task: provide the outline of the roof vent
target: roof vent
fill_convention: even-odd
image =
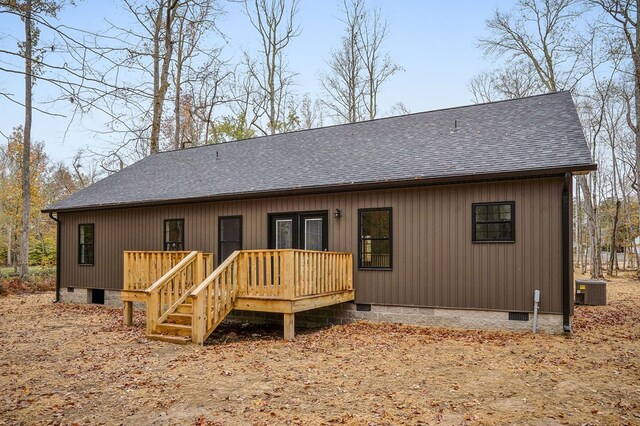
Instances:
[[[457,133],[459,130],[457,120],[454,120],[454,125],[452,129],[451,128],[451,133]]]

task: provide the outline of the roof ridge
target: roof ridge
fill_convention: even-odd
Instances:
[[[250,138],[206,144],[177,149],[162,151],[152,154],[145,158],[155,155],[167,153],[171,153],[201,148],[210,148],[214,146],[226,145],[233,143],[262,140],[277,136],[294,134],[346,126],[355,126],[375,122],[379,122],[385,120],[398,119],[420,115],[447,111],[477,107],[516,101],[521,101],[539,97],[544,97],[552,95],[557,95],[567,93],[571,93],[567,90],[559,90],[561,91],[543,93],[517,98],[507,99],[449,107],[398,115],[377,118],[360,121],[352,123],[341,123],[325,126],[307,129],[301,129],[270,135],[262,135]]]

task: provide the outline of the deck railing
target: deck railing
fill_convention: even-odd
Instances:
[[[192,252],[189,251],[124,251],[124,279],[123,290],[143,291],[159,279]]]
[[[239,284],[238,295],[241,296],[292,300],[296,298],[341,291],[353,290],[352,271],[352,253],[283,249],[281,250],[247,250],[240,252],[238,263],[242,275]]]
[[[240,273],[239,266],[240,252],[235,250],[221,265],[190,293],[193,306],[192,325],[192,342],[202,344],[211,333],[233,308],[238,291]]]
[[[252,307],[264,308],[261,299],[276,306],[277,312],[283,312],[285,317],[285,338],[293,338],[293,324],[294,304],[300,302],[306,310],[313,306],[305,299],[332,295],[330,301],[339,300],[333,298],[337,292],[344,296],[346,291],[353,300],[352,253],[283,249],[279,250],[250,250],[236,251],[217,268],[213,269],[213,255],[200,252],[125,252],[124,291],[142,296],[147,305],[147,335],[154,335],[160,330],[178,327],[170,317],[184,303],[192,305],[191,328],[191,340],[196,343],[202,343],[207,337],[237,304],[237,298],[243,298],[243,308]],[[129,299],[125,305],[125,323],[132,324],[132,301],[141,299]]]
[[[198,284],[204,280],[204,265],[203,254],[200,252],[193,251],[151,286],[145,290],[147,297],[147,333],[152,334],[156,332],[158,324],[160,324],[167,318],[169,314],[173,313],[180,304],[185,301]]]
[[[192,342],[201,344],[233,308],[237,297],[255,298],[269,300],[295,300],[301,298],[353,290],[352,269],[352,255],[348,253],[284,249],[282,250],[250,250],[236,251],[230,256],[192,292],[190,298],[193,304],[192,331]]]

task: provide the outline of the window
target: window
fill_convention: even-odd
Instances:
[[[515,202],[499,202],[497,203],[474,203],[472,206],[472,242],[515,242]]]
[[[81,265],[94,265],[94,224],[79,224],[79,254],[78,263]]]
[[[359,268],[364,269],[391,269],[392,265],[391,212],[391,208],[384,208],[380,209],[359,209]]]
[[[219,263],[221,263],[230,255],[235,251],[242,249],[242,216],[229,216],[227,217],[220,217],[218,230],[219,240],[218,249]]]
[[[275,239],[276,243],[275,248],[278,249],[289,249],[294,246],[293,229],[293,219],[276,219],[275,222]]]
[[[314,212],[298,212],[269,214],[269,248],[274,249],[298,249],[323,251],[328,249],[328,211],[316,211]]]
[[[319,251],[323,250],[323,218],[304,218],[304,244],[303,248],[306,250],[315,250]]]
[[[184,250],[184,219],[170,219],[164,221],[164,251],[180,251]]]

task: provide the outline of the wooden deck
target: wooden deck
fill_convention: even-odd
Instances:
[[[353,279],[353,261],[351,253],[296,250],[252,250],[236,251],[213,271],[213,254],[197,252],[124,252],[124,284],[121,296],[124,303],[125,323],[132,324],[132,302],[144,302],[147,306],[147,335],[152,338],[180,343],[192,342],[202,344],[224,318],[234,309],[238,310],[280,313],[284,315],[284,339],[294,339],[295,313],[354,300]]]

